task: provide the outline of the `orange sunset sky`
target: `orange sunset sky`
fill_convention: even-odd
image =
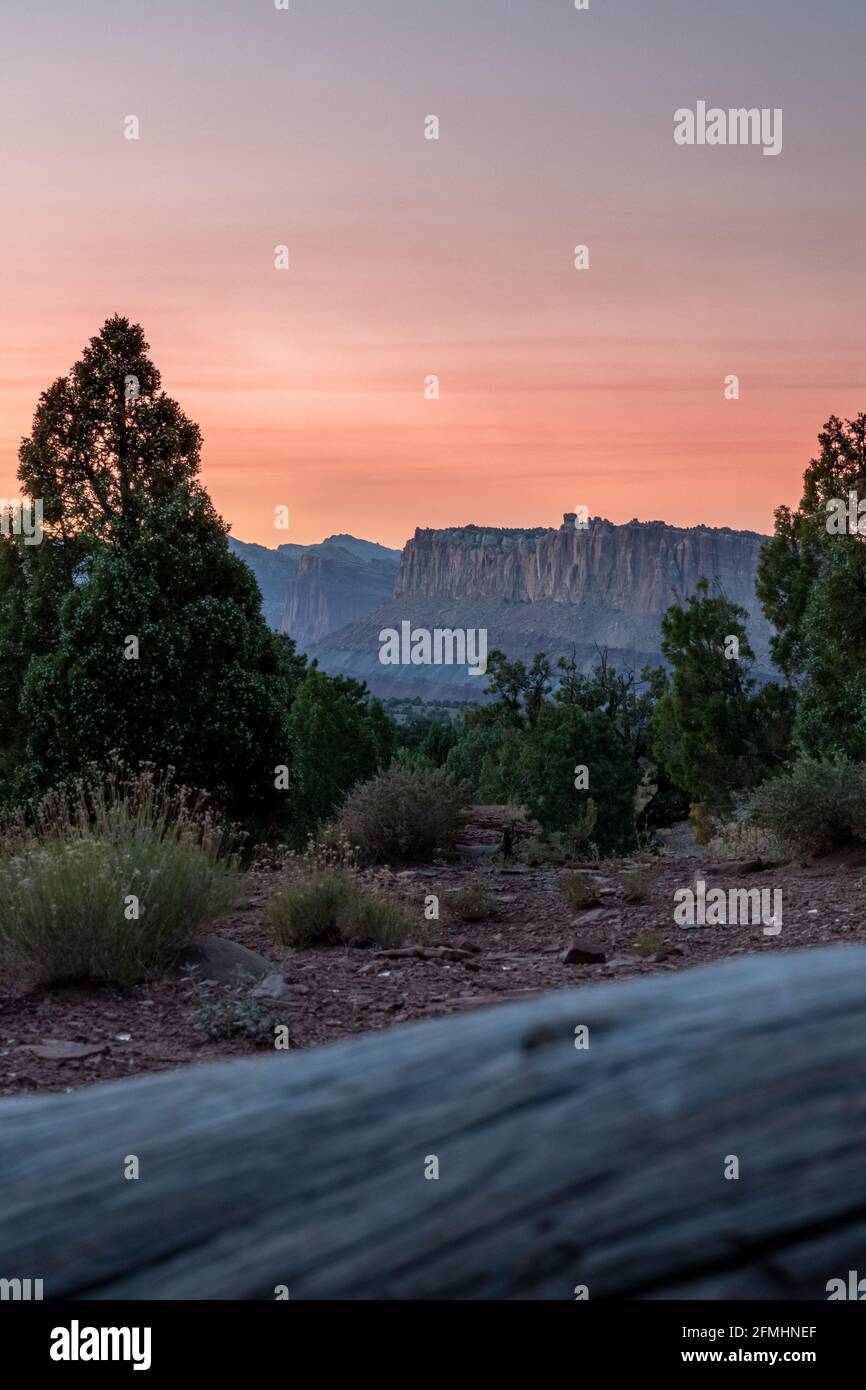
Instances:
[[[866,9],[860,0],[730,0],[594,0],[584,13],[565,0],[295,0],[282,12],[267,0],[83,0],[22,3],[3,5],[0,184],[0,496],[16,496],[16,456],[41,390],[73,364],[87,341],[115,311],[142,323],[166,389],[204,430],[203,479],[236,537],[272,545],[345,531],[399,547],[417,526],[554,524],[580,504],[617,522],[636,517],[771,530],[773,506],[798,500],[801,474],[826,416],[866,410],[866,298],[862,268],[866,207],[862,162]],[[773,159],[753,147],[677,147],[673,111],[697,104],[783,108],[784,150]],[[590,270],[573,269],[575,244],[589,245]],[[275,506],[290,507],[290,532],[274,531]],[[739,375],[741,399],[724,400],[724,377]],[[441,399],[424,399],[426,375],[440,376]],[[274,269],[275,245],[289,246],[290,270]],[[428,114],[440,118],[439,141],[423,138]],[[124,118],[138,115],[140,139],[124,139]]]

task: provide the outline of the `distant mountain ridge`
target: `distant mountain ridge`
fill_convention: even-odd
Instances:
[[[270,627],[292,635],[301,650],[325,635],[357,620],[391,596],[399,566],[400,552],[350,535],[335,535],[308,546],[288,542],[273,549],[228,537],[230,549],[247,563],[252,570],[262,591],[262,612]]]
[[[511,657],[529,659],[538,650],[553,658],[575,652],[580,667],[590,670],[600,648],[607,648],[612,665],[636,669],[660,662],[660,620],[670,604],[691,594],[702,577],[744,608],[760,674],[770,675],[769,642],[772,630],[763,615],[754,588],[760,551],[767,538],[754,532],[704,526],[681,528],[657,521],[617,524],[595,517],[582,529],[570,512],[558,528],[500,528],[472,525],[439,529],[418,528],[401,553],[347,536],[333,536],[315,547],[281,546],[275,551],[232,543],[256,572],[265,595],[263,606],[270,625],[289,633],[327,671],[365,680],[376,695],[478,700],[485,682],[454,665],[382,665],[379,632],[409,622],[413,628],[486,628],[489,651],[499,646]]]
[[[580,668],[589,671],[605,647],[613,665],[640,670],[645,664],[660,664],[660,621],[670,604],[691,594],[702,576],[748,612],[747,624],[761,674],[770,675],[769,641],[772,633],[754,593],[758,560],[766,538],[758,533],[703,526],[680,528],[658,521],[617,524],[595,517],[581,530],[570,512],[558,528],[493,528],[474,525],[436,530],[419,528],[404,549],[392,599],[349,627],[319,639],[310,650],[326,671],[341,671],[367,681],[374,693],[406,697],[478,699],[481,681],[457,666],[383,666],[379,660],[379,632],[408,620],[416,629],[486,627],[489,647],[528,660],[539,650],[553,658],[575,652]]]

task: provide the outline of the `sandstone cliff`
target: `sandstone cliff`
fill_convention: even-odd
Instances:
[[[759,670],[769,675],[769,629],[755,597],[754,584],[759,554],[765,538],[756,533],[706,527],[679,528],[657,521],[617,525],[597,517],[581,530],[569,513],[559,528],[506,529],[469,526],[439,530],[418,529],[404,549],[392,599],[359,621],[321,639],[310,648],[325,669],[355,675],[383,695],[477,699],[484,682],[453,666],[383,666],[379,661],[379,632],[408,620],[414,627],[486,627],[489,645],[526,659],[541,649],[552,658],[575,651],[582,667],[589,670],[597,658],[597,647],[607,647],[613,664],[636,669],[660,662],[659,631],[661,616],[672,602],[691,593],[702,576],[746,610]]]

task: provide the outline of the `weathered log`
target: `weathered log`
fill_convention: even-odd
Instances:
[[[578,989],[303,1052],[195,1068],[53,1096],[7,1101],[0,1106],[0,1277],[43,1278],[46,1297],[173,1299],[269,1298],[284,1284],[292,1298],[573,1298],[575,1286],[587,1285],[589,1297],[826,1297],[826,1282],[866,1263],[866,947],[832,947],[815,951],[766,954],[650,980]],[[122,1176],[128,1155],[139,1159],[139,1179]],[[574,1046],[580,1025],[589,1028],[589,1047]],[[431,1155],[439,1160],[439,1179],[425,1178]],[[732,1155],[739,1160],[739,1179],[724,1177]]]

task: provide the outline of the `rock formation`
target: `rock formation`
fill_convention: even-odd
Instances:
[[[229,548],[251,567],[262,592],[262,611],[269,626],[292,636],[302,650],[326,634],[359,619],[391,597],[401,552],[347,535],[336,535],[314,545],[285,544],[273,549],[229,538]]]
[[[529,658],[543,649],[552,659],[575,650],[580,666],[590,670],[603,646],[615,666],[635,668],[660,663],[660,619],[672,602],[688,596],[702,577],[746,610],[759,671],[769,675],[769,628],[753,591],[757,565],[764,537],[756,533],[701,526],[681,529],[658,521],[617,524],[595,517],[582,530],[568,513],[559,528],[506,529],[469,526],[439,530],[419,529],[404,548],[392,598],[352,624],[318,639],[310,648],[324,669],[364,678],[376,694],[405,697],[478,699],[483,682],[455,666],[382,666],[379,660],[379,632],[408,621],[415,627],[488,628],[488,648],[500,647],[513,657]]]

